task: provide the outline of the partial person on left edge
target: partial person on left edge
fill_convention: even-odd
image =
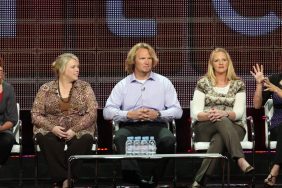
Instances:
[[[13,126],[15,126],[18,120],[18,116],[15,95],[13,86],[4,80],[4,62],[2,58],[0,58],[0,168],[6,162],[9,157],[14,143],[15,143],[15,139],[13,134],[12,131]]]

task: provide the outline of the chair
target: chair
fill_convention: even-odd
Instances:
[[[119,122],[113,121],[112,122],[112,148],[113,152],[116,152],[116,147],[114,143],[115,134],[119,129],[120,127]],[[175,138],[176,138],[176,124],[174,118],[172,121],[168,122],[166,122],[167,128],[171,131]],[[173,178],[173,182],[175,188],[176,186],[177,177],[176,174],[176,170],[175,165],[176,167],[175,160],[174,158],[173,161],[174,166],[173,173],[174,171]],[[113,184],[115,188],[116,186],[116,175],[117,173],[115,169],[116,169],[114,166],[113,177]],[[175,142],[174,147],[174,153],[176,153],[177,149],[177,142]],[[113,165],[116,166],[116,163]]]
[[[270,140],[270,133],[269,128],[271,125],[271,119],[273,115],[274,108],[273,107],[273,99],[268,99],[265,104],[264,107],[265,117],[264,115],[265,123],[265,145],[267,149],[268,157],[268,164],[269,168],[271,165],[271,150],[275,150],[277,145],[277,141],[274,141]]]
[[[35,186],[38,187],[38,166],[39,160],[38,162],[38,157],[41,151],[40,147],[37,141],[37,139],[38,138],[34,137],[34,144],[35,158],[34,156],[35,162],[34,170],[35,178]],[[94,154],[98,154],[98,131],[97,126],[95,130],[94,141],[94,145],[93,143],[92,148],[91,150]],[[97,178],[97,161],[96,159],[95,166],[95,179],[94,177],[95,184],[96,186]],[[67,145],[65,145],[64,151],[68,150],[67,149]]]
[[[271,119],[273,115],[273,101],[272,99],[268,99],[264,106],[265,118],[265,145],[266,147],[269,151],[270,153],[270,150],[276,149],[277,141],[271,141],[270,139],[270,135],[269,128],[271,124]]]
[[[16,105],[17,106],[18,120],[17,124],[13,127],[13,132],[16,142],[13,146],[11,152],[11,154],[15,154],[19,156],[19,185],[21,188],[22,184],[23,169],[22,164],[22,121],[20,119],[20,106],[18,102]]]
[[[273,103],[273,99],[268,99],[265,104],[264,106],[265,116],[265,145],[267,149],[268,155],[268,165],[270,169],[271,167],[271,150],[275,150],[277,145],[277,141],[274,141],[270,140],[270,133],[269,128],[271,125],[271,119],[273,115],[274,110]],[[275,187],[281,187],[282,185],[282,184],[276,184]]]
[[[16,105],[17,108],[18,120],[16,124],[13,128],[12,131],[16,141],[13,146],[11,152],[12,155],[18,155],[19,161],[19,187],[22,187],[22,179],[23,173],[22,156],[23,155],[22,148],[22,122],[20,118],[20,106],[18,102]]]
[[[13,146],[11,152],[11,154],[14,154],[19,155],[19,185],[21,188],[22,184],[23,169],[22,160],[22,122],[20,118],[20,106],[18,102],[16,105],[17,106],[18,120],[17,124],[13,127],[13,132],[16,142]]]
[[[244,127],[246,131],[245,137],[244,138],[241,142],[242,149],[251,151],[252,155],[252,164],[253,168],[255,165],[255,161],[254,163],[255,157],[255,140],[254,125],[252,116],[246,116],[246,110],[245,112],[242,119],[243,121]],[[193,130],[193,125],[194,125],[196,121],[192,118],[191,110],[193,107],[193,101],[190,101],[190,108],[191,126],[191,134],[192,132],[191,141],[191,147],[194,151],[198,151],[207,150],[209,147],[210,142],[196,142],[195,139],[195,134]],[[254,184],[255,176],[254,172],[253,170],[251,182],[252,187],[254,187],[256,185]],[[251,138],[250,140],[248,139],[249,131],[248,126],[248,122],[249,122],[251,134]],[[237,183],[236,187],[238,185]]]
[[[20,107],[19,103],[16,104],[18,116],[18,120],[16,124],[13,128],[12,131],[16,142],[14,144],[11,151],[11,155],[17,155],[19,159],[19,187],[23,186],[22,185],[22,177],[23,173],[22,156],[22,121],[20,119]]]

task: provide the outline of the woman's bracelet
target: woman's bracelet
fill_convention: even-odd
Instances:
[[[279,88],[277,88],[273,91],[277,94],[280,94],[278,93],[282,90]]]

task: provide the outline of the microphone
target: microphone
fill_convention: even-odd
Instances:
[[[145,87],[143,87],[142,86],[141,91],[145,91]]]

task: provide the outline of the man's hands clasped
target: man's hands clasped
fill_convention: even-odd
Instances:
[[[129,119],[143,121],[152,121],[157,119],[159,115],[159,112],[155,110],[151,109],[141,108],[142,109],[133,110],[128,112],[127,114],[127,118]]]

